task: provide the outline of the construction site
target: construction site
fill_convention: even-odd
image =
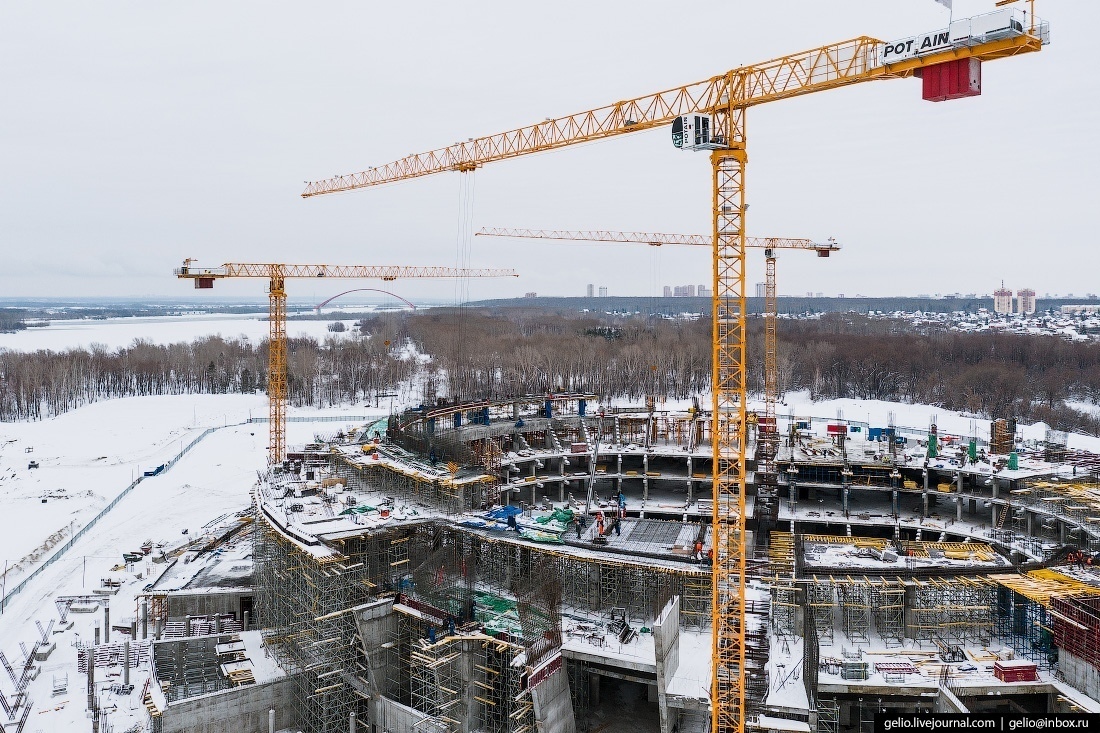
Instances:
[[[482,230],[486,235],[712,247],[713,257],[713,380],[698,396],[672,406],[655,394],[632,406],[612,406],[605,396],[565,390],[492,399],[466,394],[393,407],[387,417],[345,422],[303,445],[287,444],[286,278],[500,277],[512,271],[233,263],[202,270],[187,260],[175,274],[204,289],[229,276],[267,278],[270,307],[268,465],[255,476],[250,506],[183,543],[157,568],[136,554],[125,567],[142,582],[122,627],[109,621],[74,652],[87,680],[89,715],[97,732],[96,669],[147,669],[141,718],[130,730],[340,733],[742,733],[747,730],[798,733],[872,733],[876,713],[1100,713],[1100,454],[1069,448],[1066,435],[1049,429],[1043,440],[1023,439],[1011,418],[994,419],[959,435],[936,425],[877,424],[830,415],[781,414],[777,373],[775,249],[838,252],[837,242],[746,236],[746,119],[749,107],[872,81],[907,80],[930,102],[979,96],[983,63],[1023,64],[1050,42],[1050,28],[1026,1],[890,42],[864,36],[720,73],[711,79],[409,157],[357,173],[307,184],[306,198],[449,172],[468,173],[488,163],[654,128],[669,128],[676,148],[705,152],[714,193],[712,235]],[[746,349],[746,247],[765,250],[764,349],[759,355]],[[52,625],[19,665],[3,660],[17,693],[3,704],[13,730],[22,730],[30,710],[23,702],[37,656],[50,644]],[[110,609],[91,594],[58,603],[59,624],[71,624],[69,614]],[[747,363],[763,362],[764,392],[750,407],[746,372]]]

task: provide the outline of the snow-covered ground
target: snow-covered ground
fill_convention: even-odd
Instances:
[[[191,341],[209,336],[219,335],[226,339],[246,338],[253,343],[258,343],[267,337],[269,328],[265,314],[246,316],[231,314],[204,314],[199,315],[117,318],[98,320],[54,320],[47,326],[30,328],[13,333],[0,333],[0,349],[25,352],[39,350],[59,351],[76,348],[89,348],[93,344],[101,344],[109,350],[129,346],[137,339],[159,345]],[[328,332],[328,325],[334,321],[322,320],[288,320],[287,335],[292,338],[308,336],[320,340],[330,337],[346,337],[359,332],[352,327],[356,320],[343,319],[346,331],[339,333]]]
[[[51,546],[68,539],[142,473],[170,460],[207,428],[229,425],[268,415],[266,395],[194,395],[138,397],[97,402],[42,422],[0,423],[0,503],[4,508],[6,531],[0,533],[0,561],[8,563],[7,585],[9,589],[49,555]],[[255,423],[212,433],[199,446],[220,445],[225,454],[249,467],[243,474],[250,478],[265,464],[268,424]],[[288,444],[307,442],[317,432],[327,434],[338,430],[340,423],[293,423],[288,424]],[[350,406],[336,410],[291,410],[291,416],[383,415],[385,409]],[[199,525],[217,515],[212,513],[196,515]],[[145,481],[135,492],[139,493],[159,477]],[[199,495],[194,505],[201,508],[205,496]],[[241,490],[242,503],[247,503],[247,491]],[[32,460],[40,467],[27,468]]]

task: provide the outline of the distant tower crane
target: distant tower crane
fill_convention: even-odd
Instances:
[[[764,249],[766,267],[764,321],[764,415],[757,420],[757,484],[767,486],[768,492],[774,492],[777,478],[775,460],[779,445],[776,416],[776,406],[778,398],[777,321],[776,262],[778,249],[812,250],[820,257],[827,257],[841,248],[832,237],[823,244],[806,239],[745,237],[745,247]],[[486,236],[574,241],[592,241],[604,243],[639,243],[653,246],[672,245],[713,246],[711,236],[704,235],[609,231],[601,230],[539,230],[508,228],[482,228],[474,235]]]
[[[408,278],[472,278],[517,276],[513,270],[499,269],[460,269],[445,267],[363,266],[339,266],[315,264],[243,263],[226,263],[216,268],[193,268],[194,259],[188,258],[174,272],[179,279],[193,279],[195,289],[211,289],[218,278],[267,278],[269,282],[269,348],[267,390],[269,402],[269,440],[268,457],[270,465],[281,463],[285,458],[287,378],[286,294],[284,281],[288,278],[345,278],[393,280]]]
[[[924,100],[943,101],[981,94],[981,63],[1040,51],[1049,41],[1049,24],[1036,18],[1033,1],[1028,12],[1005,7],[971,18],[953,19],[949,27],[890,42],[864,36],[725,71],[706,80],[614,102],[609,105],[416,154],[359,172],[307,183],[303,198],[351,190],[450,171],[468,172],[488,163],[670,125],[675,148],[708,152],[711,164],[713,241],[712,370],[713,530],[711,733],[744,733],[746,721],[746,608],[745,441],[746,429],[745,312],[746,116],[749,107],[871,81],[920,77]],[[998,0],[998,7],[1014,0]]]

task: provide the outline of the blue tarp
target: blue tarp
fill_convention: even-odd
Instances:
[[[486,517],[500,521],[506,521],[509,516],[515,516],[521,514],[521,508],[514,506],[502,506],[484,513]]]

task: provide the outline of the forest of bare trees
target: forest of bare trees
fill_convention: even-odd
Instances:
[[[608,398],[639,400],[649,393],[685,399],[710,389],[710,320],[675,320],[524,309],[463,308],[374,316],[361,321],[359,333],[323,341],[291,339],[288,383],[292,404],[316,406],[377,400],[379,394],[416,384],[417,397],[495,398],[557,390],[586,391]],[[785,320],[780,323],[780,386],[783,391],[806,390],[817,399],[845,397],[927,403],[988,417],[1015,416],[1027,422],[1042,420],[1056,428],[1100,434],[1100,420],[1067,406],[1066,400],[1100,401],[1100,343],[1072,343],[1052,337],[986,333],[915,332],[904,322],[830,313],[816,320]],[[20,353],[0,351],[0,420],[41,419],[99,399],[137,395],[196,393],[248,393],[265,389],[266,343],[209,338],[192,343],[161,346],[138,342],[127,348]],[[750,388],[759,392],[762,381],[760,320],[750,320]],[[431,355],[423,364],[414,354]]]

